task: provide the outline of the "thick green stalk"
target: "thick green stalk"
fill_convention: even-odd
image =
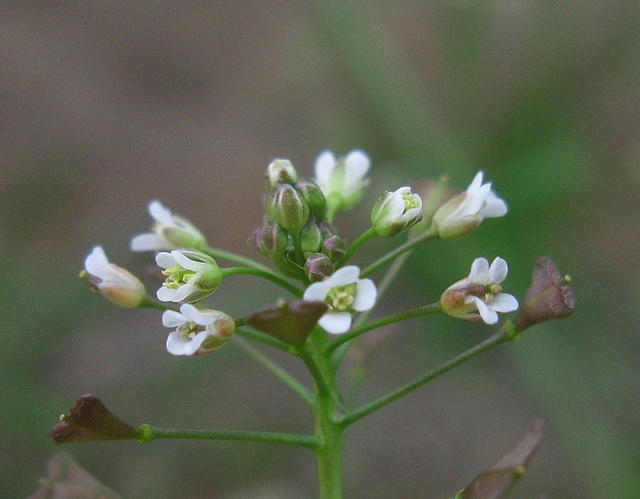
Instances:
[[[320,499],[339,499],[343,498],[342,456],[344,439],[343,428],[338,422],[341,398],[336,389],[335,378],[335,369],[331,362],[330,355],[325,353],[327,338],[325,333],[317,327],[312,333],[308,344],[310,356],[314,359],[317,370],[314,376],[317,387],[317,394],[314,406],[315,435],[317,440],[317,445],[314,450],[316,458]]]

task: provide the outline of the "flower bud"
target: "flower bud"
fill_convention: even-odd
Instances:
[[[146,290],[144,284],[136,277],[126,270],[110,262],[101,246],[96,246],[89,255],[85,258],[85,269],[80,276],[86,278],[91,287],[98,291],[109,300],[113,303],[120,306],[129,308],[134,307],[139,307],[146,298]]]
[[[290,230],[301,229],[307,221],[310,211],[308,205],[292,185],[286,184],[282,184],[275,189],[272,193],[267,208],[269,215],[286,230]]]
[[[566,317],[572,313],[575,307],[575,295],[572,289],[568,284],[570,280],[570,276],[563,276],[559,271],[554,261],[547,257],[539,257],[535,263],[532,274],[532,280],[519,313],[515,321],[516,329],[520,332],[534,324]]]
[[[313,282],[321,281],[326,277],[328,277],[334,273],[334,266],[331,260],[327,255],[321,253],[317,253],[310,256],[305,262],[305,267],[304,265],[305,272],[309,280]]]
[[[248,242],[252,245],[265,256],[269,258],[274,256],[283,254],[287,249],[289,242],[288,237],[284,230],[277,224],[269,221],[267,221],[264,226],[255,228]]]
[[[270,191],[279,184],[294,184],[298,178],[298,173],[290,161],[286,159],[276,159],[271,162],[267,168],[266,178],[267,182],[266,187],[268,193]]]
[[[326,215],[326,207],[327,209],[326,199],[322,191],[318,185],[309,179],[300,179],[294,186],[302,198],[306,201],[309,206],[311,213],[316,216],[318,220],[323,220]]]
[[[373,228],[376,234],[382,237],[392,237],[399,234],[412,226],[422,218],[422,202],[420,197],[416,194],[412,193],[410,187],[402,187],[393,192],[385,192],[376,202],[371,211],[370,217]]]
[[[320,229],[314,221],[310,220],[303,228],[300,235],[300,245],[304,258],[310,257],[310,255],[319,251],[323,242],[322,234]]]
[[[342,237],[334,235],[324,240],[322,247],[322,252],[328,256],[333,262],[337,262],[343,258],[346,252],[346,243]]]

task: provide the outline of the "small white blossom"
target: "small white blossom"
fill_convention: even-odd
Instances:
[[[176,328],[169,335],[166,342],[166,348],[172,355],[199,355],[210,352],[220,347],[224,344],[235,329],[234,319],[222,312],[209,309],[199,310],[191,304],[182,304],[179,312],[168,310],[163,313],[162,322],[165,327]]]
[[[174,302],[197,301],[214,292],[223,279],[223,273],[213,258],[201,252],[193,250],[173,250],[169,252],[161,252],[156,255],[156,262],[163,270],[163,274],[168,277],[156,294],[159,300],[165,302]]]
[[[491,183],[482,184],[483,172],[478,172],[466,191],[454,197],[441,206],[434,215],[432,223],[437,228],[439,236],[443,239],[454,239],[467,234],[475,229],[485,218],[500,217],[505,215],[508,209],[506,203],[491,190]]]
[[[328,208],[330,213],[347,210],[353,207],[361,200],[368,182],[365,177],[370,167],[370,159],[362,150],[353,150],[343,158],[336,159],[332,152],[326,151],[320,154],[315,160],[315,181],[322,191],[326,199]]]
[[[85,258],[84,266],[88,282],[92,287],[100,292],[109,300],[118,305],[125,307],[138,307],[142,302],[146,295],[145,285],[136,277],[126,270],[110,262],[101,246],[96,246],[89,255]]]
[[[444,312],[454,317],[477,321],[481,320],[488,324],[495,324],[498,320],[497,312],[504,313],[513,311],[518,308],[518,301],[512,295],[503,293],[500,284],[506,277],[508,273],[507,262],[498,256],[490,265],[485,258],[477,258],[473,262],[468,276],[449,287],[443,294],[440,301]]]
[[[154,220],[152,228],[152,232],[140,234],[134,237],[131,242],[131,251],[156,251],[173,249],[181,247],[197,248],[206,242],[205,238],[199,230],[187,220],[173,213],[158,201],[155,200],[150,202],[148,209],[149,213]]]
[[[334,273],[323,281],[311,284],[305,291],[303,299],[307,301],[320,301],[325,303],[330,309],[319,319],[318,324],[329,333],[340,334],[347,332],[351,326],[353,313],[369,310],[374,306],[377,296],[377,291],[373,282],[369,279],[359,279],[360,269],[356,266],[345,266]]]
[[[408,229],[418,222],[422,217],[422,201],[419,195],[412,192],[410,187],[402,187],[393,192],[386,192],[377,200],[372,209],[370,215],[372,226],[377,235],[384,237],[393,237]]]

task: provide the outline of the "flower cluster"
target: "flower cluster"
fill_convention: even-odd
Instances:
[[[343,334],[351,329],[354,315],[372,309],[379,295],[373,280],[362,276],[361,268],[347,262],[357,248],[370,237],[396,237],[414,227],[411,237],[454,239],[473,231],[485,218],[503,216],[507,210],[506,204],[494,194],[489,183],[482,184],[483,174],[479,171],[467,190],[446,200],[441,190],[424,204],[420,195],[407,186],[384,192],[370,209],[370,228],[349,247],[333,224],[336,213],[354,208],[363,199],[369,180],[370,159],[362,150],[354,150],[339,158],[329,151],[322,152],[316,159],[313,178],[302,177],[288,159],[276,159],[268,165],[265,178],[265,213],[262,225],[254,230],[249,241],[261,254],[270,259],[285,277],[280,277],[250,259],[235,259],[243,266],[222,268],[217,264],[216,257],[234,260],[229,254],[210,247],[201,231],[185,218],[174,214],[155,199],[148,208],[153,221],[152,231],[134,236],[131,242],[132,251],[152,251],[156,253],[155,260],[165,280],[156,292],[157,303],[147,296],[145,287],[140,280],[127,271],[109,262],[101,247],[96,247],[85,261],[85,275],[92,286],[116,304],[127,307],[150,306],[164,309],[162,324],[173,329],[166,342],[167,350],[174,355],[198,355],[216,350],[226,342],[235,328],[235,321],[223,312],[198,306],[199,302],[216,291],[228,275],[243,273],[258,275],[280,284],[290,291],[300,289],[286,281],[293,278],[305,287],[299,294],[305,302],[321,304],[321,308],[296,305],[252,313],[241,321],[299,347],[307,338],[310,320],[329,334]],[[507,263],[498,257],[490,266],[484,258],[474,260],[469,276],[453,285],[443,293],[440,302],[441,310],[453,317],[483,321],[489,325],[497,322],[497,312],[508,312],[517,309],[517,301],[510,295],[502,293],[500,285],[507,273]],[[277,332],[276,324],[304,324],[303,332]],[[277,317],[279,322],[268,323],[268,317]],[[178,303],[179,311],[169,305]]]

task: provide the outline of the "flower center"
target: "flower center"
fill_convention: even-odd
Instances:
[[[184,339],[193,339],[199,332],[204,331],[206,327],[191,321],[184,323],[177,328],[177,331],[181,334]]]
[[[344,286],[338,286],[331,289],[326,297],[325,302],[332,310],[341,311],[345,311],[349,310],[355,299],[355,294],[357,286],[357,283],[352,283]]]
[[[176,266],[168,268],[162,271],[163,276],[164,274],[167,278],[163,285],[171,289],[178,289],[184,284],[189,283],[189,280],[196,274],[191,271],[180,266],[181,265],[176,265]]]
[[[403,198],[405,208],[405,212],[411,210],[409,209],[417,208],[419,205],[419,201],[417,197],[415,196],[410,192],[402,195],[402,200]]]

